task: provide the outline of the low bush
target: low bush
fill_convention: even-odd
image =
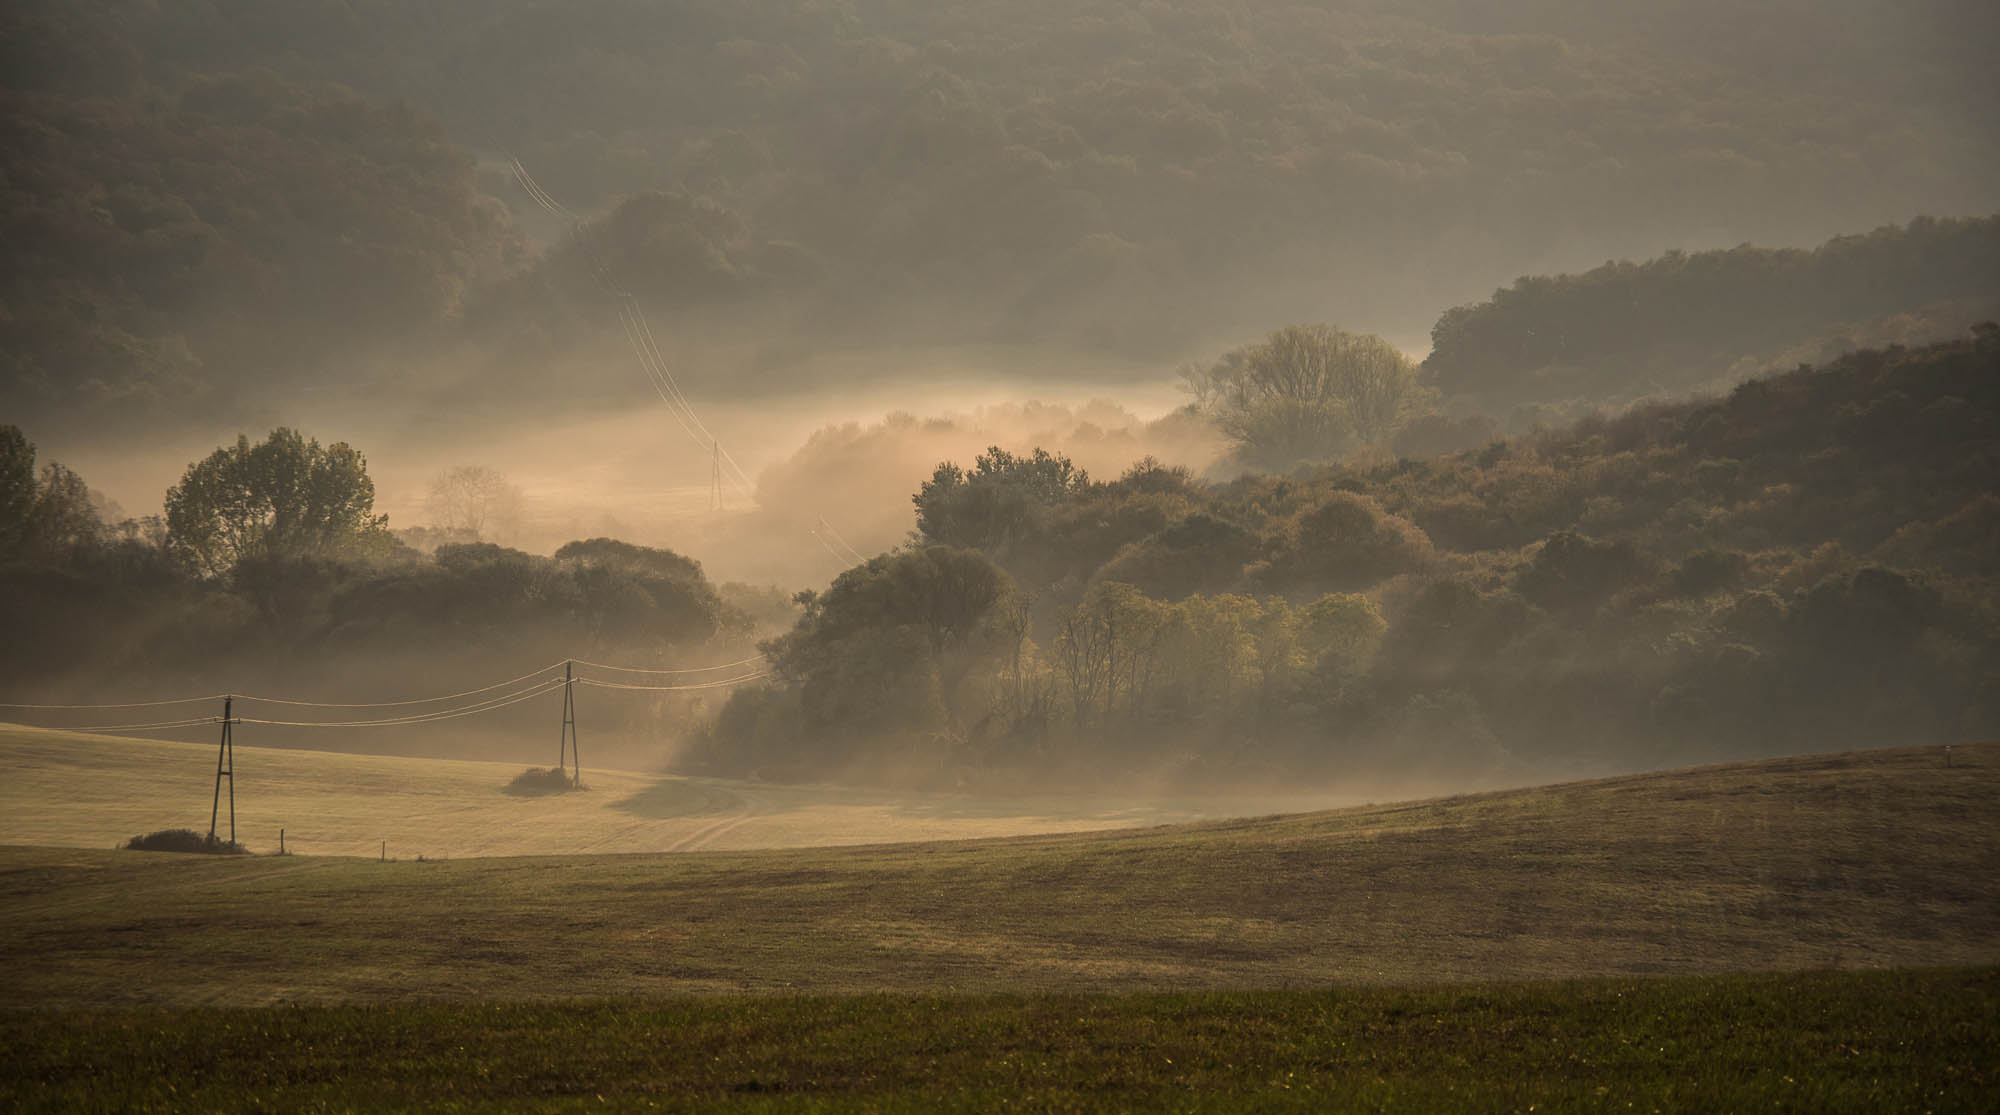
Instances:
[[[508,793],[518,795],[537,795],[567,792],[581,787],[571,781],[569,774],[564,768],[534,768],[530,767],[514,778],[507,788]]]
[[[195,832],[189,828],[161,830],[134,836],[123,847],[132,850],[234,855],[252,854],[247,848],[237,842]]]

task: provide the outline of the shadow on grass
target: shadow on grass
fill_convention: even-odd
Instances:
[[[529,768],[513,779],[503,792],[513,796],[543,796],[570,792],[584,789],[571,781],[567,771],[561,768]]]
[[[614,808],[632,815],[654,819],[666,819],[727,813],[743,810],[747,805],[741,797],[725,789],[704,783],[682,778],[667,778],[615,804]]]

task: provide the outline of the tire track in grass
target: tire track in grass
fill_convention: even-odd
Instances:
[[[694,851],[709,847],[716,840],[751,820],[774,812],[775,808],[768,799],[758,795],[742,793],[745,803],[745,810],[721,818],[670,844],[665,851],[672,853]]]

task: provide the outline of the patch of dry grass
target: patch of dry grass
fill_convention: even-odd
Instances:
[[[0,1000],[12,1005],[239,1004],[733,992],[1197,989],[1393,983],[1782,969],[1993,964],[2000,953],[2000,745],[1960,747],[1952,770],[1934,748],[1805,757],[1322,813],[1154,829],[971,842],[684,855],[583,856],[386,863],[305,857],[226,862],[45,848],[0,850]]]
[[[518,764],[263,748],[239,744],[236,748],[237,835],[252,850],[275,852],[282,827],[290,850],[301,854],[375,856],[385,840],[391,857],[467,858],[476,856],[685,851],[697,848],[762,848],[970,838],[1050,831],[1082,831],[1221,815],[1230,808],[1319,808],[1334,801],[1299,797],[1247,803],[1058,798],[975,799],[947,794],[916,796],[824,787],[777,786],[584,768],[585,793],[509,794],[506,789],[522,772]],[[207,830],[216,760],[216,744],[126,739],[0,726],[0,843],[108,848],[134,833],[181,825]]]

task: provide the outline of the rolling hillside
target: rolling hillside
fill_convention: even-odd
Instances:
[[[2000,744],[1956,747],[1951,768],[1937,747],[1763,761],[1402,804],[1164,828],[968,842],[672,855],[590,855],[380,863],[358,858],[217,858],[20,847],[0,850],[0,1003],[41,1006],[208,1005],[721,993],[1252,988],[1826,968],[1994,964],[2000,954]]]
[[[291,852],[314,856],[381,856],[403,859],[742,849],[957,839],[1112,828],[1288,809],[1322,808],[1332,802],[1327,794],[1202,801],[1058,796],[974,799],[674,777],[584,768],[585,793],[514,797],[505,788],[523,770],[519,764],[364,755],[237,746],[237,838],[256,853],[276,852],[281,826]],[[109,848],[136,834],[180,826],[206,832],[214,793],[215,744],[127,739],[0,726],[0,844]]]

